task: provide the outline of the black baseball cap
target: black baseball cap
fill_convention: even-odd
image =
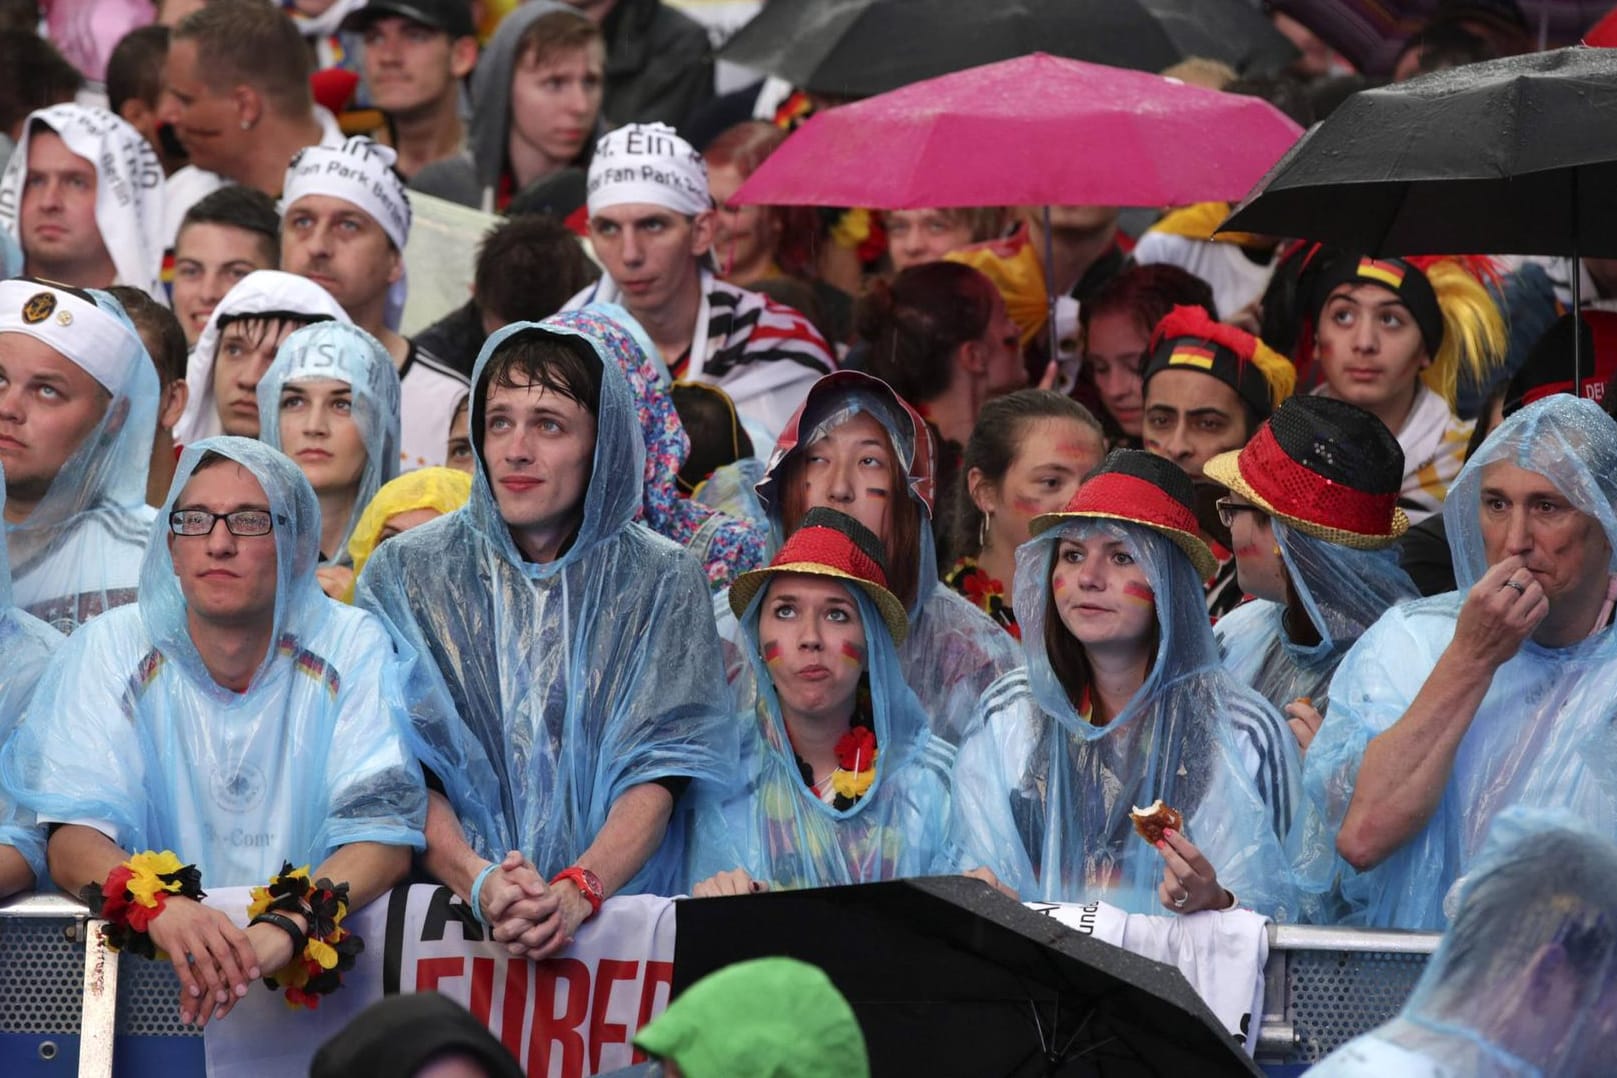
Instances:
[[[476,30],[468,0],[373,0],[350,14],[339,25],[342,31],[362,32],[378,19],[393,16],[401,17],[431,28],[445,31],[453,38],[475,36]]]

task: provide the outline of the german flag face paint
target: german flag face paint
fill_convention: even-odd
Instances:
[[[775,641],[765,641],[762,645],[762,656],[766,664],[773,665],[779,662],[782,658],[782,650],[780,644]]]
[[[1121,590],[1124,597],[1134,603],[1146,605],[1155,605],[1155,599],[1154,592],[1145,584],[1133,581],[1123,583]]]
[[[865,660],[865,649],[850,641],[841,641],[839,649],[840,655],[845,662],[853,666],[862,666]]]

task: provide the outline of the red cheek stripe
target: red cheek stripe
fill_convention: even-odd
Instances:
[[[843,641],[840,646],[840,650],[843,657],[855,665],[862,664],[865,658],[865,653],[864,649],[848,641]]]
[[[1154,604],[1155,599],[1154,592],[1147,586],[1134,582],[1128,582],[1123,585],[1122,591],[1125,596],[1135,601],[1147,604]]]
[[[772,641],[768,641],[763,644],[762,649],[762,657],[766,663],[773,663],[780,660],[781,656],[781,648],[778,642]]]

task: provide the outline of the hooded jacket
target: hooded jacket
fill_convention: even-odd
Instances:
[[[702,25],[663,0],[621,0],[602,23],[607,45],[606,83],[603,110],[609,130],[631,123],[663,122],[677,128],[686,123],[697,107],[715,96],[714,69],[711,44]]]

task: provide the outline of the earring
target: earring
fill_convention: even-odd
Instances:
[[[993,515],[992,511],[986,511],[982,516],[979,527],[979,551],[985,550],[988,544],[988,535],[992,520]]]
[[[1282,551],[1278,544],[1273,545],[1273,552],[1274,556],[1278,558],[1282,556]]]
[[[249,121],[243,120],[240,124],[241,130],[246,131],[250,130],[252,125]]]

